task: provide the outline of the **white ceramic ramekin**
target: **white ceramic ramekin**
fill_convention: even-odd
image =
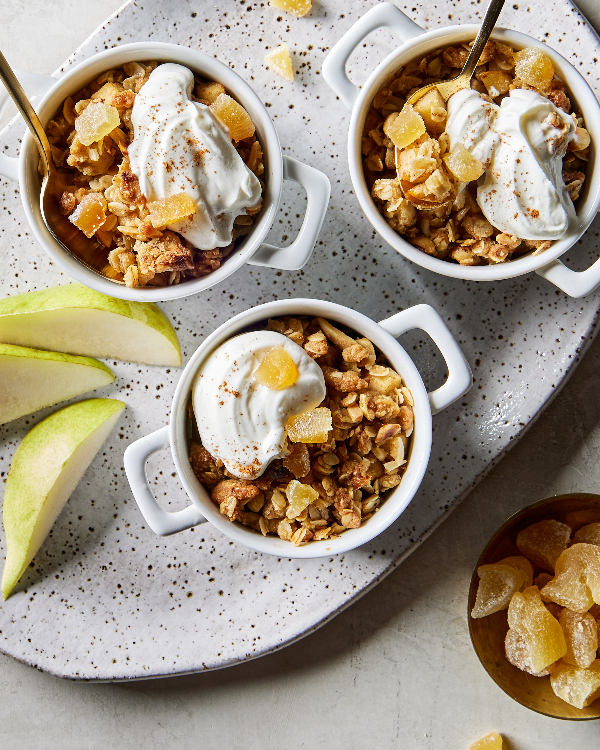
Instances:
[[[182,374],[173,399],[170,424],[128,446],[124,459],[125,469],[134,496],[147,523],[158,535],[167,535],[188,529],[207,520],[233,540],[258,551],[290,558],[310,558],[342,553],[368,542],[391,525],[406,508],[420,485],[427,467],[432,443],[431,415],[445,408],[469,390],[472,380],[470,369],[457,343],[437,312],[429,306],[422,304],[400,312],[379,323],[347,307],[329,302],[307,299],[294,299],[263,304],[245,311],[221,326],[203,342],[193,355]],[[188,401],[199,366],[218,346],[247,327],[272,317],[287,315],[306,315],[321,316],[343,324],[369,339],[387,358],[394,369],[402,376],[414,399],[414,428],[407,469],[400,484],[388,493],[379,510],[360,528],[346,531],[338,539],[318,541],[299,547],[273,536],[266,536],[223,517],[191,469],[187,436]],[[151,454],[170,446],[178,475],[192,503],[182,511],[170,513],[160,508],[148,485],[145,466]],[[444,357],[448,370],[448,379],[439,389],[428,393],[414,363],[395,338],[411,329],[422,329],[428,333]]]
[[[0,175],[19,181],[23,205],[34,234],[48,254],[72,277],[89,287],[113,297],[137,301],[166,301],[191,295],[204,290],[223,280],[245,263],[289,270],[299,269],[307,262],[317,239],[329,202],[330,184],[326,174],[282,154],[277,134],[265,107],[245,81],[226,65],[201,52],[177,45],[148,41],[120,46],[95,55],[76,66],[59,79],[20,72],[16,72],[28,94],[42,97],[35,109],[43,124],[53,117],[67,96],[81,88],[105,71],[133,61],[175,62],[210,80],[221,82],[248,112],[253,121],[264,152],[265,170],[264,206],[250,233],[243,238],[221,267],[207,276],[168,287],[144,287],[131,289],[95,273],[64,250],[54,239],[43,223],[39,207],[40,179],[37,169],[39,153],[29,132],[25,134],[19,160],[0,153]],[[307,207],[302,226],[296,240],[286,248],[279,248],[262,242],[275,220],[284,179],[298,182],[307,192]],[[0,100],[0,108],[5,97],[3,91]]]
[[[386,2],[374,7],[352,26],[333,48],[323,63],[323,77],[352,113],[349,127],[348,156],[350,173],[356,195],[365,214],[378,233],[398,252],[410,260],[441,275],[477,281],[488,281],[515,277],[534,271],[556,285],[571,296],[579,297],[589,293],[600,284],[600,259],[584,272],[573,272],[557,259],[577,242],[597,214],[600,203],[600,164],[595,161],[600,140],[600,106],[594,94],[580,73],[563,57],[546,45],[520,32],[499,28],[494,30],[492,37],[517,49],[529,46],[539,46],[552,59],[557,75],[566,83],[583,115],[592,139],[592,146],[583,190],[577,204],[577,220],[567,233],[548,250],[537,256],[529,254],[509,262],[492,265],[468,267],[432,257],[414,247],[391,228],[379,212],[368,190],[363,171],[361,153],[361,140],[365,119],[375,94],[395,73],[399,67],[440,47],[472,40],[480,27],[473,25],[450,26],[426,32],[395,6]],[[351,54],[369,34],[379,28],[388,28],[401,41],[400,47],[379,64],[361,89],[351,82],[344,68]]]

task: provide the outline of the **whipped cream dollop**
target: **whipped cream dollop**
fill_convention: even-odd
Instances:
[[[233,145],[227,129],[206,105],[190,100],[194,79],[192,72],[184,66],[168,63],[157,66],[135,98],[132,114],[134,138],[128,150],[131,169],[138,178],[141,191],[149,202],[184,192],[194,200],[197,210],[191,217],[169,224],[168,228],[179,233],[198,249],[213,249],[231,244],[234,219],[248,208],[257,206],[261,198],[261,187],[258,179],[248,168]]]
[[[193,406],[202,443],[214,458],[222,460],[228,471],[238,478],[251,479],[261,476],[270,461],[283,451],[285,440],[285,428],[288,418],[316,408],[326,396],[326,386],[321,368],[301,347],[282,334],[264,330],[239,335],[228,340],[209,356],[200,367],[193,389]],[[281,390],[274,390],[255,380],[254,373],[267,353],[275,347],[282,347],[292,359],[298,371],[297,382]]]
[[[563,235],[575,217],[575,210],[562,179],[562,161],[568,145],[575,135],[576,125],[572,117],[556,107],[552,102],[534,91],[515,89],[498,105],[486,101],[476,90],[466,89],[458,92],[449,99],[446,130],[449,136],[451,149],[460,141],[486,168],[477,190],[477,201],[485,217],[498,229],[522,239],[543,240],[556,239]]]

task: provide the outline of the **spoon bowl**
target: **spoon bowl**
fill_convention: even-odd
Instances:
[[[40,170],[43,175],[40,196],[40,211],[45,225],[56,241],[72,256],[82,263],[89,269],[101,276],[105,276],[100,270],[106,266],[106,249],[94,238],[89,239],[60,212],[60,199],[64,191],[71,185],[72,175],[55,167],[48,138],[40,121],[15,75],[2,53],[0,51],[0,78],[19,110],[31,132],[40,154]]]
[[[430,91],[437,89],[446,103],[451,96],[459,91],[470,87],[471,80],[504,4],[505,0],[491,0],[487,9],[480,29],[466,61],[459,75],[450,80],[431,83],[420,88],[408,97],[401,111],[413,105]],[[437,202],[421,201],[407,197],[405,188],[400,177],[399,166],[399,149],[395,146],[395,161],[398,178],[405,197],[419,210],[431,210],[454,202],[456,195],[455,195],[441,203]]]

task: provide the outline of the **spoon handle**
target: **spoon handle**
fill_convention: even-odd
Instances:
[[[478,34],[465,64],[460,74],[460,77],[466,76],[470,80],[474,73],[484,48],[494,28],[499,15],[503,7],[505,0],[491,0],[486,12]]]
[[[37,115],[19,82],[7,61],[0,50],[0,78],[19,110],[30,130],[33,136],[41,156],[43,163],[46,176],[52,171],[53,167],[49,142],[43,127]]]

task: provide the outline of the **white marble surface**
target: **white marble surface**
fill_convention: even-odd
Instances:
[[[597,748],[599,728],[593,723],[573,725],[539,717],[514,704],[497,689],[479,665],[467,638],[465,599],[471,569],[487,537],[511,511],[544,496],[572,490],[597,491],[600,475],[596,458],[600,444],[600,398],[596,395],[600,348],[598,340],[558,399],[521,443],[417,552],[371,593],[318,632],[282,652],[236,668],[205,675],[126,685],[90,685],[61,682],[4,657],[0,658],[0,747],[62,748],[69,745],[85,748],[197,747],[216,748],[398,748],[466,748],[471,741],[495,727],[509,738],[512,750],[570,747]],[[30,3],[0,0],[0,47],[15,66],[50,72],[120,3],[104,0],[93,3],[52,1]],[[595,20],[598,27],[596,0],[587,0],[579,5]]]

